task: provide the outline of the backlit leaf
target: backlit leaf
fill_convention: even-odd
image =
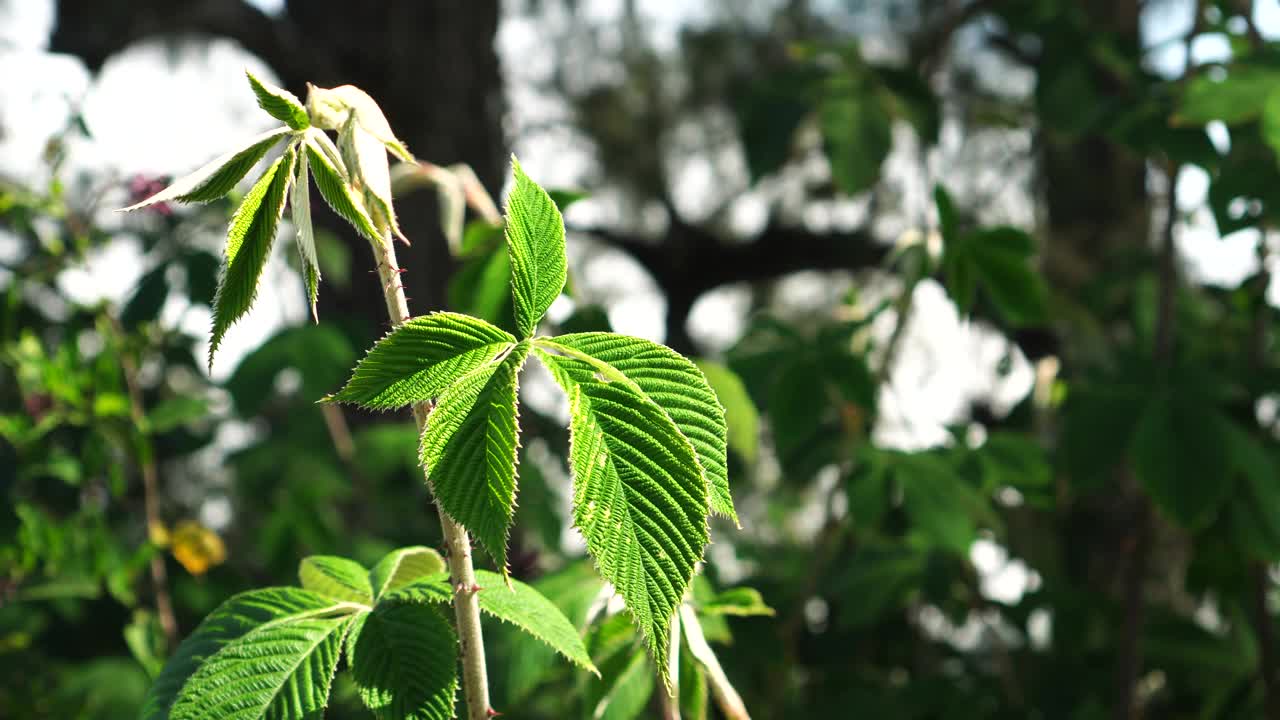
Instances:
[[[526,175],[514,157],[512,163],[515,183],[507,199],[507,215],[506,235],[511,267],[511,284],[517,327],[523,337],[530,337],[546,311],[563,290],[567,277],[563,220],[559,211],[546,192]]]
[[[122,209],[122,211],[132,211],[162,202],[176,201],[183,202],[208,202],[226,196],[248,172],[290,129],[281,127],[267,132],[254,138],[241,149],[219,157],[192,173],[177,180],[165,189],[141,202]]]
[[[685,592],[708,539],[706,520],[708,512],[707,483],[693,448],[664,411],[615,368],[603,373],[600,366],[576,357],[553,355],[540,347],[536,351],[570,399],[570,465],[573,475],[573,516],[602,575],[616,587],[660,666],[665,666],[670,621]],[[547,344],[552,350],[566,347]]]
[[[346,386],[332,397],[333,401],[357,404],[365,408],[383,410],[394,409],[433,398],[443,393],[450,384],[497,357],[515,342],[515,337],[481,320],[456,313],[438,312],[410,319],[398,326],[376,344],[358,364]]]
[[[282,213],[295,159],[295,153],[291,149],[268,169],[249,192],[233,216],[228,233],[223,266],[213,308],[213,325],[209,356],[210,365],[221,341],[229,327],[246,313],[254,301],[260,276],[270,252]]]
[[[422,437],[421,459],[428,471],[436,499],[448,514],[472,533],[505,572],[507,536],[514,509],[517,478],[516,471],[518,439],[517,408],[517,376],[529,352],[529,343],[517,344],[500,362],[481,366],[451,384],[440,396]]]
[[[642,393],[666,413],[691,444],[709,485],[711,510],[737,522],[727,477],[727,437],[725,411],[701,370],[691,361],[667,347],[647,340],[611,333],[564,334],[547,342],[558,347],[567,347],[606,364],[633,382]]]
[[[331,556],[309,556],[300,563],[299,572],[300,583],[303,588],[337,600],[369,605],[373,604],[373,594],[367,570],[358,563],[346,558]]]
[[[285,123],[294,130],[304,130],[311,125],[306,111],[299,99],[288,91],[262,81],[246,69],[246,75],[258,101],[260,107],[273,117]]]

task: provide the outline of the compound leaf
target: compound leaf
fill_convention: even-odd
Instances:
[[[330,398],[335,401],[356,404],[369,409],[388,410],[431,399],[441,394],[454,382],[492,360],[515,343],[515,338],[508,333],[482,320],[457,313],[437,312],[407,320],[381,339],[357,365],[347,385]]]

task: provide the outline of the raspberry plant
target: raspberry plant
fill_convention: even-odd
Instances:
[[[535,331],[567,280],[563,218],[553,200],[513,159],[514,186],[507,201],[505,229],[517,336],[476,317],[444,311],[409,317],[392,239],[403,238],[393,211],[388,153],[414,163],[372,98],[355,87],[309,88],[308,102],[248,75],[262,109],[283,123],[128,210],[166,201],[205,202],[224,196],[276,146],[286,146],[253,185],[232,217],[214,305],[209,364],[229,327],[248,312],[286,205],[290,207],[313,316],[320,279],[309,208],[311,179],[328,205],[371,243],[393,327],[356,366],[348,383],[323,401],[354,404],[373,411],[412,407],[421,431],[420,458],[441,514],[448,558],[425,546],[395,550],[370,570],[339,556],[305,558],[299,571],[301,587],[262,588],[233,597],[209,615],[168,661],[147,698],[144,719],[303,718],[321,713],[342,655],[364,702],[377,718],[448,718],[454,715],[459,655],[468,714],[475,719],[491,715],[479,615],[483,611],[516,625],[583,669],[597,672],[577,630],[551,602],[507,573],[507,543],[518,487],[518,385],[520,372],[532,357],[545,366],[569,398],[573,516],[601,575],[620,594],[669,691],[676,671],[681,623],[690,650],[716,679],[723,677],[684,599],[708,541],[711,511],[737,521],[727,481],[725,412],[702,372],[688,358],[652,341],[605,332],[543,337]],[[474,569],[469,537],[473,534],[501,572]],[[453,623],[441,610],[454,605]]]

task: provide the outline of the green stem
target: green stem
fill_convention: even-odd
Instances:
[[[469,533],[437,504],[447,551],[447,561],[454,590],[453,602],[462,661],[464,693],[469,720],[487,720],[493,715],[489,702],[486,665],[477,593],[479,589],[474,570]],[[391,325],[398,326],[410,317],[391,234],[384,231],[382,241],[373,246]],[[420,435],[425,428],[431,408],[430,401],[413,405],[413,412]]]

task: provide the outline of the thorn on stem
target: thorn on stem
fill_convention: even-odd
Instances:
[[[486,711],[487,717],[496,717],[504,714],[498,711],[489,706]]]

